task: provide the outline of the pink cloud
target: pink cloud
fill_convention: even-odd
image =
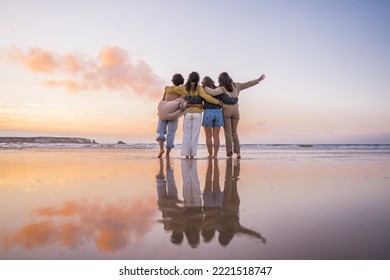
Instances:
[[[86,86],[81,84],[76,81],[72,80],[47,80],[43,82],[43,84],[49,87],[63,87],[67,89],[68,91],[73,93],[76,92],[77,92],[88,89],[87,88]]]
[[[15,47],[9,47],[9,57],[10,59],[20,63],[25,66],[34,72],[53,73],[59,66],[55,55],[47,51],[43,50],[39,48],[32,48],[26,53],[24,53]]]
[[[64,88],[72,93],[87,91],[107,90],[117,92],[125,96],[133,94],[151,98],[160,98],[164,82],[144,60],[139,59],[135,61],[130,58],[127,51],[115,46],[107,46],[102,48],[96,59],[89,59],[79,53],[66,53],[62,54],[45,50],[38,48],[32,48],[26,52],[23,52],[19,49],[15,47],[10,47],[7,52],[10,59],[23,65],[33,72],[39,72],[51,75],[58,73],[65,75],[66,79],[59,80],[49,78],[42,83],[46,86]]]
[[[78,73],[83,72],[85,68],[90,67],[95,67],[94,63],[83,58],[82,55],[78,54],[79,55],[68,53],[66,53],[61,56],[62,60],[62,67],[64,72],[71,73]]]

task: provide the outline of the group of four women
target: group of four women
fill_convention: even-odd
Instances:
[[[228,157],[232,157],[234,152],[241,159],[239,138],[237,131],[240,116],[238,102],[240,91],[256,85],[265,78],[264,74],[258,78],[245,83],[235,83],[227,72],[220,73],[218,80],[219,84],[218,88],[210,77],[205,76],[201,82],[202,86],[199,85],[200,77],[197,72],[191,72],[187,81],[184,85],[184,79],[181,74],[175,74],[172,79],[173,85],[166,87],[163,99],[167,101],[178,100],[182,98],[186,99],[186,108],[180,108],[181,112],[184,113],[183,126],[183,137],[181,155],[190,158],[197,156],[197,149],[201,125],[204,127],[208,157],[217,158],[220,144],[219,133],[221,127],[224,127],[226,151]],[[159,115],[157,131],[158,135],[156,139],[159,143],[160,149],[158,156],[160,159],[164,152],[164,142],[167,141],[166,146],[167,150],[166,157],[169,158],[171,149],[174,147],[174,139],[180,114],[173,117],[166,117]]]

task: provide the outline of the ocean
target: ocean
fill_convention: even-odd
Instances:
[[[248,160],[253,159],[280,159],[293,160],[294,158],[307,159],[315,159],[326,158],[341,159],[346,158],[350,159],[354,158],[358,160],[363,156],[367,159],[374,157],[390,159],[390,144],[241,144],[241,151],[243,158]],[[75,143],[11,143],[0,143],[0,151],[23,150],[69,150],[73,149],[78,150],[105,150],[132,151],[137,153],[137,157],[142,157],[142,150],[146,150],[145,155],[150,156],[150,151],[159,150],[158,144],[154,143],[140,143],[124,144],[102,143],[89,143],[85,144]],[[206,144],[198,144],[198,158],[202,159],[207,157]],[[181,144],[176,144],[174,149],[172,150],[171,157],[180,158],[180,152]],[[219,158],[225,158],[225,146],[221,145],[219,153]]]
[[[390,151],[390,144],[242,144],[240,148],[247,150],[284,150],[307,151],[321,151],[327,150],[331,151],[352,150],[357,151],[361,150],[382,151]],[[90,143],[85,144],[73,143],[31,143],[11,142],[5,143],[0,142],[0,149],[24,149],[39,148],[48,149],[53,148],[58,149],[62,148],[65,149],[69,148],[94,149],[106,149],[110,148],[125,149],[154,149],[158,148],[158,144],[154,143],[139,143],[125,144],[103,143],[98,143],[94,144]],[[198,144],[199,149],[206,148],[205,144]],[[180,149],[181,144],[176,144],[176,148]],[[221,145],[221,151],[225,146]]]

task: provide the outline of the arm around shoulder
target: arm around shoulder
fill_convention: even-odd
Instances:
[[[202,87],[200,87],[199,90],[199,96],[201,97],[208,102],[212,104],[216,104],[216,105],[220,104],[220,101],[217,99],[208,94],[204,91]]]
[[[225,91],[223,87],[219,87],[214,89],[208,87],[204,87],[204,91],[208,94],[212,96],[215,96],[225,93]]]
[[[218,96],[218,100],[219,99],[225,104],[230,104],[228,105],[236,104],[238,102],[238,98],[236,97],[233,98],[226,94],[222,94]]]

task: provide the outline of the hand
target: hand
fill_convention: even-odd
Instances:
[[[219,106],[223,107],[223,104],[225,104],[221,101],[219,101]]]
[[[263,73],[258,79],[259,82],[265,79],[265,75]]]

